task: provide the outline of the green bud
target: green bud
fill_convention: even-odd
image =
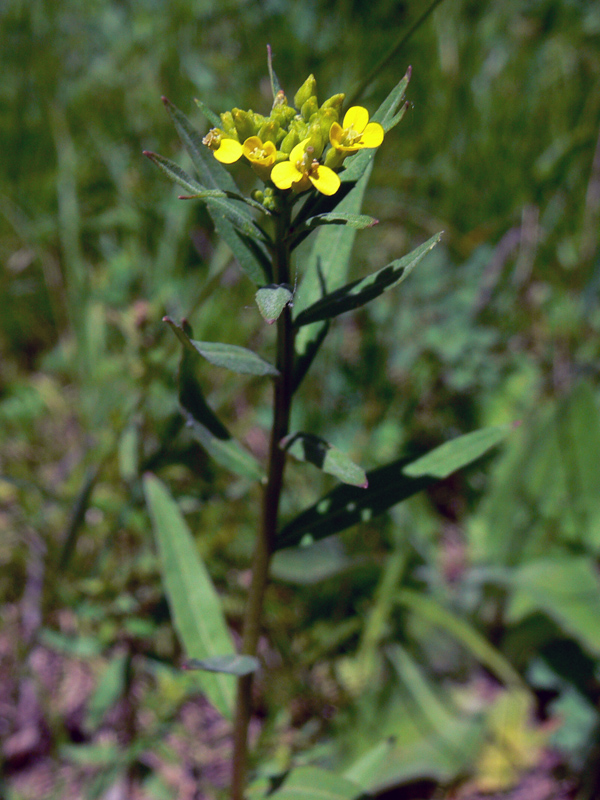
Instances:
[[[273,109],[280,106],[286,106],[288,105],[286,96],[283,90],[281,88],[277,93],[274,99],[273,105]]]
[[[328,151],[325,158],[324,165],[332,169],[336,169],[340,167],[348,154],[331,147]]]
[[[273,108],[269,117],[279,123],[282,128],[287,128],[290,123],[296,114],[295,109],[287,105],[278,105]]]
[[[296,108],[300,109],[307,100],[312,97],[316,97],[317,91],[316,80],[313,74],[311,74],[297,91],[294,97],[294,104]]]
[[[284,152],[280,150],[277,150],[275,156],[275,163],[277,163],[288,160],[288,156],[289,154]]]
[[[296,130],[291,130],[285,137],[281,143],[280,147],[281,151],[287,154],[291,153],[292,149],[300,142],[300,138]]]
[[[237,133],[234,122],[232,114],[229,110],[220,114],[223,126],[224,131],[229,134],[235,134],[237,138]]]
[[[246,111],[236,108],[231,111],[240,142],[244,142],[249,137],[256,135],[257,129],[251,111]]]
[[[256,189],[251,192],[251,195],[252,199],[256,201],[256,202],[263,203],[265,195],[263,191]]]
[[[311,145],[314,151],[313,158],[318,160],[321,156],[327,141],[327,140],[322,133],[320,124],[317,119],[313,124],[311,124],[308,130],[308,136],[309,140],[307,147]]]
[[[296,117],[290,122],[289,129],[290,132],[295,131],[298,136],[298,141],[300,141],[305,138],[306,138],[307,134],[308,128],[307,124],[303,121],[301,117]]]
[[[345,98],[345,93],[339,93],[334,95],[328,99],[322,104],[321,109],[323,110],[329,108],[334,109],[337,113],[339,119],[339,114]]]
[[[322,134],[327,142],[329,140],[329,135],[332,124],[338,121],[338,113],[332,108],[327,108],[325,109],[321,109],[318,113],[317,119],[318,119]]]
[[[315,96],[314,96],[307,99],[301,108],[301,115],[304,120],[308,122],[311,116],[318,111],[318,105],[317,100]]]
[[[260,114],[251,110],[249,112],[253,120],[255,128],[255,134],[260,128],[263,124],[269,120],[261,114]]]
[[[257,134],[263,143],[270,140],[273,144],[277,144],[277,135],[280,129],[279,124],[273,120],[267,120],[260,128]]]

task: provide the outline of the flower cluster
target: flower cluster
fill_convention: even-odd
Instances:
[[[315,77],[310,75],[294,96],[294,106],[290,106],[283,91],[278,91],[269,117],[236,108],[221,114],[222,128],[212,128],[203,140],[220,163],[232,164],[244,156],[264,183],[271,183],[281,190],[291,190],[297,193],[313,187],[325,195],[334,195],[340,187],[340,179],[336,171],[343,165],[344,159],[361,149],[378,147],[383,142],[384,132],[380,124],[369,121],[368,110],[358,106],[351,107],[345,114],[340,125],[339,118],[345,95],[337,93],[318,106]]]

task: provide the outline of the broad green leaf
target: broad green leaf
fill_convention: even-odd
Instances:
[[[260,312],[262,316],[268,324],[273,324],[279,317],[286,306],[293,303],[293,294],[292,287],[287,284],[277,285],[274,284],[258,289],[255,295],[255,299]]]
[[[513,428],[512,424],[507,425],[485,428],[456,438],[438,447],[405,467],[404,472],[407,476],[415,478],[427,476],[443,479],[467,464],[476,460],[491,448],[503,441]]]
[[[202,659],[225,655],[235,655],[233,643],[224,618],[221,602],[206,568],[200,558],[193,538],[177,504],[165,486],[153,475],[149,473],[144,476],[144,490],[159,551],[164,585],[174,625],[189,658]],[[202,674],[201,682],[208,698],[225,717],[231,719],[234,700],[234,682],[229,676],[221,674]]]
[[[443,630],[465,646],[476,659],[501,681],[510,686],[524,687],[523,680],[505,657],[482,636],[476,628],[424,594],[409,590],[403,590],[398,593],[396,598],[397,602],[413,611],[417,615]]]
[[[293,546],[300,543],[305,536],[316,541],[343,530],[360,522],[368,522],[394,505],[421,491],[439,480],[438,476],[421,472],[418,477],[412,477],[406,474],[406,468],[413,463],[414,459],[404,458],[367,473],[369,487],[365,490],[345,485],[337,487],[282,528],[276,543],[276,549]],[[453,440],[456,451],[462,453],[462,457],[454,460],[454,469],[458,470],[484,454],[486,450],[478,448],[476,452],[469,447],[463,449],[460,444],[462,438],[469,438],[471,433]],[[491,438],[486,449],[493,447],[500,440]],[[431,455],[435,454],[439,448],[435,448]]]
[[[190,659],[184,663],[183,668],[187,670],[201,670],[234,675],[239,676],[251,674],[257,671],[260,665],[258,659],[252,656],[244,655],[229,655],[225,656],[217,656],[205,659]]]
[[[326,295],[300,313],[295,319],[295,325],[299,327],[311,323],[334,318],[341,314],[361,306],[374,299],[390,288],[397,285],[409,275],[412,270],[421,260],[440,240],[441,233],[432,237],[409,254],[400,259],[394,261],[380,270],[364,278],[355,281],[344,286],[337,290]]]
[[[364,214],[358,214],[346,212],[334,211],[335,212],[322,213],[308,218],[305,222],[303,227],[310,229],[325,225],[343,225],[358,230],[368,228],[378,224],[379,220]]]
[[[580,556],[565,555],[537,559],[516,568],[513,579],[514,592],[511,597],[507,613],[507,621],[512,624],[537,611],[545,613],[588,652],[597,657],[600,653],[600,581],[595,563],[590,557]]]
[[[210,123],[212,127],[220,128],[222,124],[221,118],[209,108],[204,102],[197,98],[195,98],[194,101],[200,109],[204,116]],[[165,102],[165,98],[163,98],[163,103]]]
[[[194,374],[194,364],[198,357],[198,353],[191,343],[192,329],[186,321],[182,326],[177,326],[169,317],[164,318],[184,346],[179,371],[179,400],[182,411],[193,436],[220,465],[245,478],[262,481],[264,473],[261,467],[251,454],[237,442],[208,405]]]
[[[344,777],[361,786],[365,792],[368,792],[371,788],[377,784],[382,768],[393,755],[395,745],[395,741],[394,737],[390,737],[377,744],[365,753],[350,767],[345,770]]]
[[[311,463],[326,473],[334,475],[344,483],[366,489],[368,485],[367,477],[363,469],[357,465],[345,454],[326,441],[315,435],[302,433],[295,433],[287,436],[280,442],[280,447],[298,460]]]
[[[183,328],[177,325],[168,317],[164,317],[163,321],[169,325],[182,344],[187,348],[200,355],[214,365],[226,368],[234,372],[259,376],[275,376],[279,374],[278,370],[255,353],[243,347],[221,343],[197,341],[188,336]]]
[[[362,787],[345,777],[323,769],[315,767],[306,766],[294,769],[281,787],[268,796],[280,800],[355,800],[361,796],[363,792]]]

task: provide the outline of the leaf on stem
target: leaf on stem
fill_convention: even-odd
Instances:
[[[200,558],[193,538],[177,504],[166,487],[154,475],[147,473],[144,477],[144,491],[159,551],[164,584],[174,625],[189,657],[203,659],[226,655],[235,656],[232,640],[226,624],[221,602],[206,568]],[[201,675],[202,685],[208,698],[225,717],[231,720],[234,701],[234,682],[228,676],[220,674],[210,675]]]
[[[419,477],[408,476],[407,470],[416,459],[404,458],[367,473],[369,485],[365,491],[348,485],[338,486],[320,500],[282,528],[276,542],[276,549],[298,545],[306,535],[316,541],[341,531],[357,523],[369,521],[393,506],[438,481],[440,475],[419,471]],[[510,431],[511,426],[489,429],[495,433],[482,435],[487,429],[453,439],[452,471],[458,470],[480,457],[492,447],[498,444]],[[474,434],[479,440],[479,447],[471,447]],[[447,447],[443,445],[428,454],[433,457],[437,450]],[[439,471],[434,465],[434,473]]]
[[[336,477],[344,483],[366,489],[368,485],[367,477],[363,469],[357,465],[344,453],[318,436],[304,433],[293,433],[281,440],[280,447],[300,461],[312,463],[323,471]]]
[[[255,295],[255,299],[259,310],[263,318],[269,324],[273,324],[279,317],[287,305],[293,304],[293,294],[292,287],[288,284],[280,284],[282,285],[271,284],[271,285],[259,288]]]
[[[240,676],[251,674],[257,671],[260,665],[258,659],[252,656],[244,655],[226,655],[203,659],[189,659],[181,666],[186,670],[201,670],[211,672],[222,673]]]
[[[270,80],[273,97],[275,99],[279,91],[281,91],[281,85],[273,68],[272,63],[272,53],[270,44],[267,44],[268,69]]]
[[[294,324],[298,327],[311,323],[332,318],[361,306],[382,294],[386,290],[395,286],[405,279],[426,254],[439,242],[442,234],[438,233],[432,237],[409,254],[392,262],[382,269],[363,278],[348,284],[333,292],[326,295],[303,311],[295,318]]]
[[[197,98],[195,98],[194,101],[211,125],[214,127],[220,128],[222,124],[221,118],[209,108],[204,102]]]
[[[294,769],[286,779],[282,787],[269,795],[276,800],[357,800],[363,793],[362,787],[340,775],[317,767],[304,766]]]
[[[308,218],[305,222],[303,227],[309,229],[313,229],[320,226],[327,225],[346,225],[356,230],[368,228],[378,224],[379,220],[369,216],[368,215],[337,211],[318,214]]]

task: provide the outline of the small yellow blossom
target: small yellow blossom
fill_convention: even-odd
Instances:
[[[375,122],[369,122],[369,113],[365,108],[358,106],[352,106],[345,114],[342,127],[336,121],[332,124],[329,135],[332,146],[337,150],[349,155],[356,152],[360,149],[377,147],[382,143],[384,136],[384,131],[381,125]]]
[[[320,192],[326,195],[334,195],[340,187],[340,178],[333,170],[321,164],[313,157],[314,149],[308,145],[310,139],[306,138],[292,149],[288,161],[283,161],[275,165],[271,173],[271,179],[278,188],[284,190],[292,188],[295,192],[300,192],[310,188],[311,184]]]
[[[257,136],[253,136],[246,139],[243,144],[242,149],[243,155],[253,164],[258,164],[265,167],[270,167],[275,163],[276,153],[276,148],[273,142],[269,141],[264,142]]]
[[[203,139],[203,143],[211,149],[215,158],[220,162],[226,164],[230,164],[236,162],[242,155],[243,151],[242,146],[236,139],[230,138],[217,128],[212,128]]]

